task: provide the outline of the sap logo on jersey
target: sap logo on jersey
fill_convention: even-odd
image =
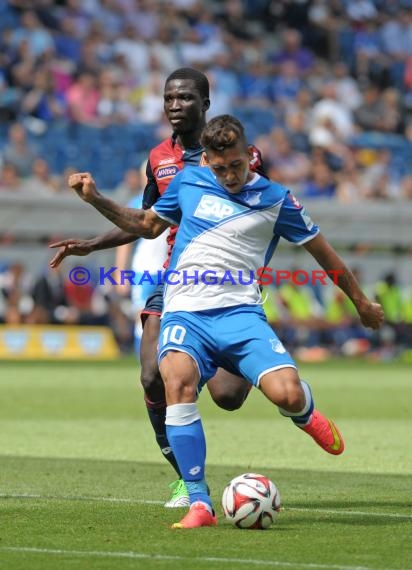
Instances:
[[[241,213],[249,209],[241,205],[219,197],[211,195],[203,195],[194,213],[194,216],[206,220],[218,222],[235,214]]]

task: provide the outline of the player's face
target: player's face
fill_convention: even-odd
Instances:
[[[164,110],[167,118],[176,134],[179,134],[197,130],[202,127],[205,119],[205,114],[209,106],[209,100],[201,96],[194,81],[190,79],[177,79],[166,82],[164,93]]]
[[[245,184],[253,178],[253,173],[249,171],[250,151],[245,146],[243,142],[240,141],[234,146],[221,151],[208,150],[206,154],[208,165],[216,177],[219,184],[230,194],[236,194],[242,191]]]

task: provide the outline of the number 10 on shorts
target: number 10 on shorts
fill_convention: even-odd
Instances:
[[[183,343],[187,331],[183,326],[179,325],[175,325],[173,326],[169,326],[165,328],[162,334],[162,346],[164,346],[170,342],[179,345]]]

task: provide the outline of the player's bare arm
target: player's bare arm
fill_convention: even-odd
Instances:
[[[50,267],[57,268],[61,263],[65,257],[73,255],[78,256],[85,256],[95,251],[113,248],[136,241],[140,237],[124,231],[117,227],[99,236],[89,239],[84,240],[75,238],[69,238],[48,244],[50,248],[60,248],[59,250],[49,262]]]
[[[111,200],[106,198],[99,193],[91,174],[87,173],[77,173],[70,176],[68,182],[70,187],[75,190],[81,199],[89,203],[108,219],[124,231],[139,237],[143,237],[149,239],[153,239],[162,233],[171,224],[160,218],[151,210],[138,209],[123,207]]]
[[[384,320],[384,314],[381,305],[378,303],[371,302],[361,289],[358,282],[353,274],[330,244],[326,240],[320,232],[316,237],[304,244],[305,249],[312,255],[323,269],[328,272],[331,277],[336,276],[335,282],[352,301],[356,307],[362,323],[366,327],[376,329],[380,327]],[[331,272],[337,272],[332,275]]]

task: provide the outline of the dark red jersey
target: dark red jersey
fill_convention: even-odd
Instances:
[[[187,165],[194,166],[201,166],[206,165],[203,156],[203,149],[200,145],[193,148],[184,149],[176,142],[176,138],[172,136],[159,144],[150,151],[146,169],[147,183],[144,191],[143,202],[143,208],[148,209],[152,207],[161,195],[163,195],[174,176]],[[267,177],[263,167],[261,156],[259,150],[253,147],[253,156],[250,162],[250,169],[255,172]],[[168,256],[163,267],[168,267],[171,251],[175,241],[175,237],[178,227],[172,226],[167,238],[168,248]]]

